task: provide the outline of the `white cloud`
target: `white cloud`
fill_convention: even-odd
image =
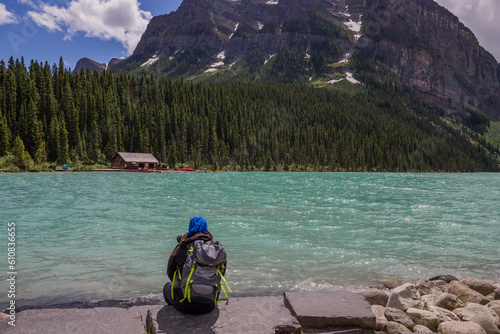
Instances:
[[[34,7],[35,10],[30,11],[26,14],[40,26],[46,28],[50,31],[62,31],[66,32],[65,39],[70,39],[75,36],[78,32],[83,32],[86,37],[93,37],[105,40],[109,40],[113,39],[119,41],[127,50],[128,56],[133,52],[152,17],[151,12],[140,10],[138,0],[72,0],[65,7],[52,6],[42,2],[41,4]],[[22,0],[24,2],[30,1]]]
[[[495,56],[498,62],[500,59],[500,43],[498,43],[500,32],[500,24],[498,24],[498,20],[500,17],[500,1],[496,0],[437,0],[435,1],[449,10],[459,18],[461,22],[469,28],[475,35],[478,39],[480,43],[484,48]]]
[[[0,3],[0,25],[7,24],[17,23],[18,20],[17,19],[16,15],[13,13],[8,11],[3,3]]]

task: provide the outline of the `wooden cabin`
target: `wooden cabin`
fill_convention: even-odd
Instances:
[[[157,169],[159,162],[152,154],[148,153],[137,153],[118,152],[111,160],[111,168],[116,169]]]

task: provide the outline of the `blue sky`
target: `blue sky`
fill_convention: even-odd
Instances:
[[[24,57],[27,64],[32,59],[57,64],[61,55],[69,67],[74,68],[79,58],[87,57],[99,62],[106,63],[113,57],[118,58],[126,57],[132,53],[149,21],[153,16],[170,13],[178,8],[182,0],[8,0],[0,0],[0,59],[7,61],[10,57],[19,58]],[[473,31],[481,44],[499,60],[500,56],[500,45],[498,37],[500,33],[500,26],[497,21],[500,16],[500,0],[438,0],[436,1],[459,17],[461,21]]]
[[[151,17],[176,11],[182,0],[63,0],[0,0],[0,59],[7,61],[10,57],[19,58],[23,55],[26,63],[33,59],[51,64],[60,62],[58,57],[62,56],[68,66],[74,68],[79,58],[87,57],[99,62],[106,63],[112,58],[122,58],[131,54]]]

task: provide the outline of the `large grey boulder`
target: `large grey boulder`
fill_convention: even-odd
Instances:
[[[490,308],[487,306],[474,303],[468,303],[464,308],[460,309],[461,311],[464,315],[462,318],[463,321],[469,321],[466,316],[472,316],[475,314],[485,314],[489,316],[495,323],[500,323],[500,319],[499,315]]]
[[[478,324],[473,322],[442,322],[438,328],[438,332],[444,334],[487,334],[485,330]]]
[[[447,292],[456,295],[463,303],[476,303],[485,305],[490,301],[484,296],[478,292],[473,290],[463,283],[458,281],[451,281],[448,286]]]
[[[365,298],[359,294],[345,291],[311,291],[307,292],[285,292],[284,297],[284,301],[285,305],[298,320],[303,329],[318,329],[330,327],[353,327],[374,329],[376,325],[376,318],[371,310],[371,306]]]
[[[454,313],[446,309],[436,306],[431,306],[430,309],[431,312],[435,313],[438,318],[440,322],[453,321],[460,321],[460,318]]]
[[[380,331],[381,330],[385,327],[388,321],[386,317],[385,316],[385,307],[378,305],[373,305],[372,304],[371,309],[373,313],[376,317],[376,324],[375,329]]]
[[[399,323],[411,330],[413,330],[415,324],[414,323],[410,316],[405,313],[404,311],[394,308],[387,307],[384,314],[387,320],[390,321]]]
[[[469,303],[463,308],[455,309],[453,312],[459,316],[463,321],[473,322],[479,324],[485,330],[487,334],[500,334],[500,330],[498,329],[499,319],[498,315],[486,306],[478,304],[473,303]]]
[[[409,308],[415,308],[422,309],[424,305],[421,299],[421,296],[413,284],[409,283],[397,287],[391,291],[388,301],[387,306],[388,307],[396,308],[405,311]]]
[[[460,280],[460,281],[465,284],[471,289],[480,293],[484,296],[486,296],[492,293],[495,291],[493,285],[494,281],[469,277],[467,277]]]
[[[456,295],[448,293],[443,293],[435,300],[434,305],[452,311],[457,308],[460,308],[465,306],[464,302],[461,301]]]
[[[372,305],[379,305],[384,307],[388,304],[387,303],[389,297],[389,293],[388,291],[380,290],[364,290],[366,291],[362,291],[356,292],[359,294],[365,297],[368,302]]]
[[[499,317],[500,319],[500,300],[494,300],[496,301],[492,301],[486,305],[492,312],[496,313]]]
[[[396,322],[389,321],[386,326],[385,331],[389,334],[390,334],[411,333],[412,331],[401,324]]]
[[[440,323],[440,322],[437,316],[434,312],[424,310],[413,308],[409,308],[406,312],[415,324],[425,326],[432,330],[436,331],[438,327]]]
[[[477,314],[471,318],[470,321],[479,324],[485,330],[487,334],[500,334],[500,330],[498,328],[496,324],[488,314]]]
[[[443,293],[443,292],[439,286],[434,282],[429,280],[421,279],[415,283],[415,288],[419,291],[420,295],[433,295],[431,294],[439,295]]]

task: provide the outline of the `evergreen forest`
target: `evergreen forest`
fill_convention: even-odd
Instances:
[[[195,82],[146,74],[139,76],[123,73],[116,75],[109,71],[101,73],[84,70],[72,74],[62,62],[52,65],[32,61],[28,64],[12,58],[7,62],[0,61],[0,168],[4,171],[46,171],[51,164],[68,164],[77,170],[96,163],[107,167],[116,152],[150,152],[163,164],[173,167],[187,167],[222,170],[311,171],[498,171],[500,150],[470,127],[457,126],[437,111],[425,107],[415,100],[404,86],[391,81],[353,85],[345,81],[334,86],[317,88],[304,84],[233,82],[217,83]]]

